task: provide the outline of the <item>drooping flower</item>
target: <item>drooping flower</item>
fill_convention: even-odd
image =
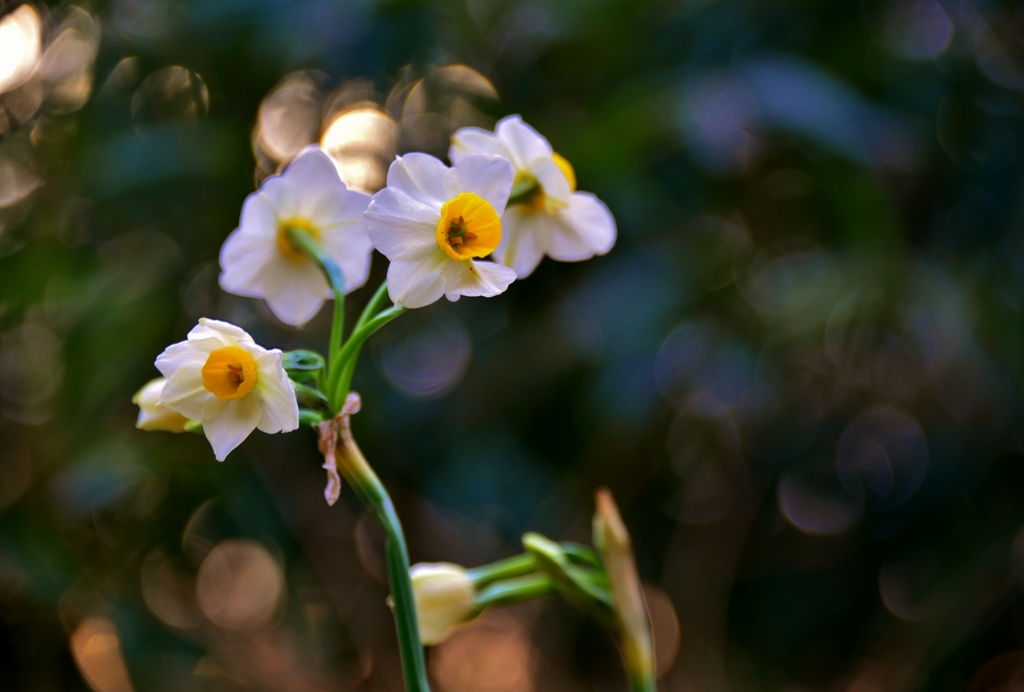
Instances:
[[[530,275],[545,255],[559,261],[580,261],[607,253],[614,245],[617,233],[615,221],[607,206],[591,193],[577,192],[575,172],[570,163],[554,151],[547,140],[516,114],[499,120],[494,132],[472,127],[460,129],[453,135],[449,156],[455,165],[468,156],[480,153],[497,154],[510,160],[515,168],[515,189],[532,188],[533,192],[527,198],[509,205],[502,217],[504,235],[494,254],[496,260],[516,271],[518,279]]]
[[[241,328],[225,322],[202,318],[183,341],[168,347],[156,360],[155,366],[167,379],[156,405],[202,422],[204,432],[213,447],[217,460],[221,461],[256,428],[267,433],[289,432],[298,428],[298,407],[294,392],[282,365],[282,351],[263,349]]]
[[[132,398],[132,402],[140,408],[136,425],[138,429],[149,431],[165,431],[177,433],[185,432],[185,427],[189,419],[177,412],[157,405],[167,381],[166,378],[160,377],[152,380],[142,387]]]
[[[344,289],[347,293],[363,285],[369,275],[372,247],[366,234],[363,216],[370,199],[367,195],[347,188],[329,157],[316,147],[308,147],[282,173],[266,179],[258,191],[249,195],[243,205],[239,227],[229,235],[220,252],[220,284],[224,290],[239,295],[264,299],[273,313],[283,322],[298,327],[312,318],[332,295],[322,271],[288,240],[289,227],[309,233],[342,270],[345,280]]]
[[[438,644],[448,637],[456,626],[468,620],[473,613],[475,592],[466,570],[458,565],[450,563],[419,563],[410,568],[410,574],[421,640],[426,645]]]
[[[502,241],[502,215],[513,183],[513,170],[509,161],[499,156],[480,154],[463,157],[459,165],[449,168],[436,158],[427,154],[413,153],[397,158],[389,168],[386,187],[374,195],[366,214],[366,230],[374,246],[389,259],[388,280],[389,293],[395,303],[408,308],[424,307],[444,295],[452,302],[463,296],[492,296],[502,293],[515,278],[515,272],[497,263],[475,261],[493,253]]]

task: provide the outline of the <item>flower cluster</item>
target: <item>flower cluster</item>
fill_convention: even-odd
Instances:
[[[338,302],[367,281],[374,248],[389,260],[386,293],[399,309],[421,308],[444,297],[453,302],[464,296],[493,297],[505,291],[514,280],[530,275],[545,255],[560,261],[579,261],[608,252],[616,240],[616,226],[609,209],[592,194],[576,191],[575,170],[539,133],[514,115],[499,121],[494,132],[465,127],[454,134],[449,155],[453,166],[421,152],[397,157],[388,170],[386,187],[371,197],[347,188],[330,157],[313,145],[300,152],[281,174],[270,177],[244,201],[239,225],[226,240],[220,254],[220,286],[229,293],[262,299],[281,322],[298,328],[313,318],[329,298]],[[243,329],[204,318],[185,341],[169,347],[155,362],[165,379],[152,380],[132,399],[140,408],[137,427],[145,430],[204,431],[220,461],[256,428],[269,433],[293,431],[299,426],[299,402],[306,383],[286,372],[280,351],[262,349]],[[329,412],[336,414],[362,340],[395,315],[367,314],[365,334],[354,334],[346,351],[332,335],[332,356],[348,361],[328,364],[329,378],[315,373],[311,397],[327,400]]]
[[[280,174],[270,177],[244,201],[239,225],[222,246],[220,286],[229,293],[261,299],[282,323],[301,328],[331,299],[334,313],[327,357],[311,351],[264,349],[241,327],[203,317],[182,342],[169,346],[154,362],[162,377],[149,382],[135,396],[139,429],[204,433],[221,462],[256,429],[269,434],[296,430],[303,424],[315,426],[328,477],[325,498],[330,506],[338,500],[344,478],[384,531],[386,557],[404,678],[410,692],[430,692],[422,644],[435,645],[486,609],[556,593],[618,632],[636,690],[653,691],[649,627],[627,534],[609,496],[599,496],[594,550],[573,544],[559,544],[533,532],[523,536],[525,554],[471,570],[449,563],[410,565],[402,527],[387,491],[354,440],[349,419],[360,409],[360,397],[349,389],[361,348],[372,334],[406,311],[465,296],[494,297],[533,272],[545,255],[559,261],[580,261],[609,251],[616,239],[616,224],[607,207],[592,194],[576,191],[575,169],[517,115],[500,120],[494,132],[467,127],[453,135],[449,165],[423,152],[397,157],[388,170],[386,186],[371,197],[347,188],[331,158],[315,146],[302,150]],[[374,249],[389,259],[387,279],[374,293],[346,339],[344,301],[347,294],[367,283]]]

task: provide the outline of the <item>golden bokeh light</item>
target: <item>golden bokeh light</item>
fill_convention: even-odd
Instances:
[[[82,675],[95,692],[132,692],[133,689],[122,654],[116,628],[110,620],[102,617],[88,617],[76,628],[71,637],[70,646],[73,657]]]
[[[451,91],[468,95],[482,97],[493,100],[498,100],[498,93],[492,82],[479,72],[465,65],[457,64],[437,68],[433,74],[435,80]]]
[[[399,128],[392,118],[375,106],[365,103],[335,114],[321,137],[320,146],[333,160],[343,181],[351,188],[371,194],[384,187],[387,168],[397,151]]]
[[[533,680],[535,667],[536,653],[527,627],[508,611],[486,613],[475,621],[462,627],[447,641],[431,650],[430,668],[441,692],[532,692],[535,688]]]
[[[0,93],[12,90],[27,81],[36,70],[41,50],[42,23],[36,10],[30,5],[24,5],[0,20]]]
[[[171,66],[156,71],[146,77],[133,95],[131,103],[132,115],[137,127],[172,121],[187,121],[205,118],[209,108],[209,94],[204,81],[199,75],[181,66]]]
[[[43,77],[50,85],[49,99],[53,110],[64,112],[74,111],[83,106],[92,92],[94,80],[93,65],[100,43],[101,29],[97,21],[85,10],[73,6],[68,9],[68,15],[58,28],[42,56],[40,66]]]
[[[676,659],[680,643],[680,628],[678,618],[673,603],[665,591],[653,585],[645,584],[643,588],[646,603],[651,624],[656,663],[656,672],[658,677],[663,676],[672,666]]]
[[[250,540],[228,539],[215,546],[200,566],[196,582],[196,595],[201,610],[210,621],[224,629],[248,629],[257,628],[268,623],[276,611],[284,589],[284,576],[280,565],[262,545]]]
[[[44,182],[34,169],[27,154],[15,147],[0,149],[0,209],[12,206],[26,198]]]
[[[176,561],[166,556],[159,550],[154,550],[147,557],[143,564],[141,572],[141,586],[143,598],[152,612],[164,622],[170,626],[182,629],[191,629],[201,624],[202,618],[195,596],[194,577]]]
[[[253,136],[253,151],[263,167],[267,158],[272,164],[271,173],[276,166],[291,160],[303,147],[316,141],[320,130],[323,96],[318,86],[317,74],[308,71],[289,74],[265,97],[260,107]]]
[[[464,126],[487,126],[492,122],[473,104],[480,99],[497,100],[498,93],[491,81],[477,71],[465,65],[456,64],[431,68],[421,79],[413,80],[407,76],[394,87],[387,101],[389,111],[400,115],[404,146],[440,155],[446,153],[451,133]]]
[[[29,80],[3,95],[3,104],[7,112],[16,121],[23,123],[29,120],[39,109],[46,95],[43,82],[34,75]]]

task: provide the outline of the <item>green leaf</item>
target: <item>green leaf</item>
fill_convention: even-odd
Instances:
[[[607,625],[614,627],[613,602],[610,592],[599,582],[606,581],[602,572],[578,566],[573,563],[561,545],[537,533],[529,532],[522,536],[523,547],[533,555],[538,570],[547,575],[558,594],[571,604],[590,614]]]
[[[321,355],[313,351],[307,350],[296,350],[283,353],[282,365],[287,372],[313,372],[325,368],[325,360]]]
[[[292,380],[291,384],[299,404],[303,405],[316,410],[326,411],[330,411],[330,403],[326,396],[314,387],[310,387]]]

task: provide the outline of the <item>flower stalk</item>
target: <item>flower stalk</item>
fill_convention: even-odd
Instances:
[[[350,393],[339,415],[319,424],[320,449],[325,458],[325,468],[331,464],[351,486],[371,515],[383,529],[386,537],[385,554],[394,607],[394,614],[406,687],[409,692],[429,692],[424,653],[419,632],[407,550],[402,527],[388,492],[361,452],[351,432],[350,416],[360,410],[359,394]],[[340,492],[340,479],[337,485]]]
[[[351,379],[361,347],[372,334],[406,310],[399,305],[381,311],[388,298],[386,281],[374,294],[356,324],[348,340],[344,341],[344,277],[340,268],[308,232],[300,228],[287,228],[287,239],[322,270],[334,294],[334,311],[326,370],[326,394],[300,384],[293,384],[296,394],[314,409],[328,410],[334,417],[327,419],[318,411],[306,411],[303,421],[315,425],[319,436],[319,449],[325,458],[323,466],[329,477],[324,497],[331,506],[340,498],[342,478],[349,483],[367,510],[384,531],[386,538],[385,553],[403,672],[408,692],[429,692],[425,660],[417,619],[407,548],[402,526],[387,490],[361,452],[351,432],[350,417],[361,409],[359,394],[350,392]]]

